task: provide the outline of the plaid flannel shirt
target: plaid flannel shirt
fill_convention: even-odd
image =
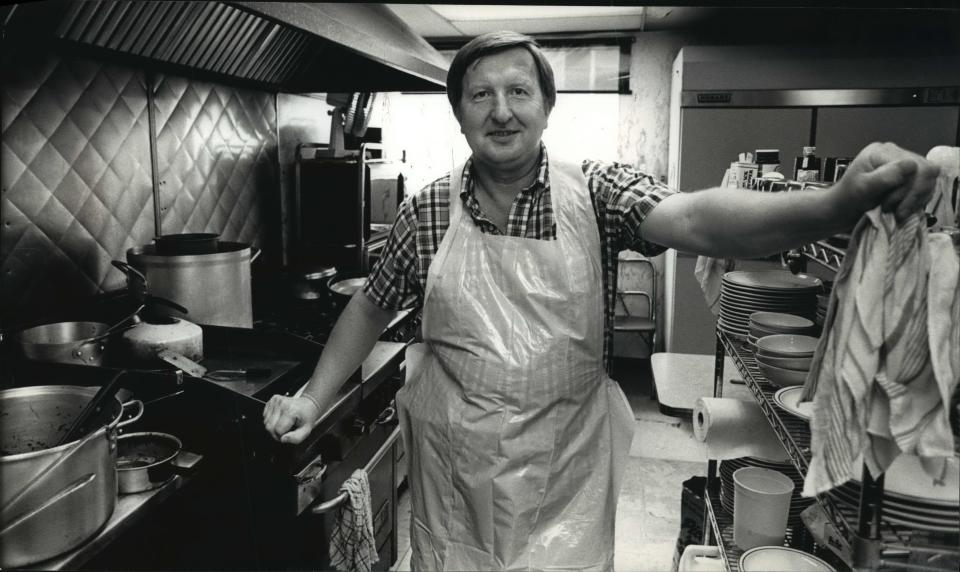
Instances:
[[[450,174],[439,178],[405,200],[400,208],[382,255],[375,264],[364,287],[364,292],[370,300],[381,308],[393,310],[422,307],[428,270],[449,225]],[[608,368],[613,336],[617,273],[617,256],[620,250],[630,249],[652,257],[663,252],[665,247],[643,240],[639,225],[661,200],[675,192],[650,176],[627,165],[584,160],[582,166],[596,213],[601,245],[601,259],[604,296],[604,362]],[[551,199],[546,148],[541,145],[541,161],[536,180],[518,194],[511,208],[505,233],[509,236],[543,240],[556,240],[556,227]],[[465,208],[482,233],[503,234],[483,213],[475,196],[471,169],[472,159],[467,161],[463,174],[460,197],[464,202]]]

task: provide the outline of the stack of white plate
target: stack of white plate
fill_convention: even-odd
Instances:
[[[759,368],[770,383],[779,388],[800,385],[804,383],[810,368],[815,350],[819,342],[818,338],[810,336],[786,334],[779,334],[759,338],[756,342],[756,360]]]
[[[933,532],[960,533],[960,461],[955,457],[948,461],[942,478],[934,479],[924,473],[918,457],[910,455],[900,455],[885,472],[883,496],[883,518],[891,523]],[[859,506],[861,483],[857,480],[852,480],[826,493],[836,501],[854,508]]]
[[[762,270],[760,271],[740,271],[728,272],[723,276],[720,300],[720,314],[718,320],[718,328],[726,334],[740,338],[746,338],[749,333],[750,322],[748,317],[755,312],[767,312],[786,313],[800,316],[813,320],[816,312],[816,296],[822,286],[820,279],[804,274],[794,275],[785,270]]]
[[[774,393],[774,402],[780,409],[793,416],[806,421],[811,419],[813,411],[813,401],[800,401],[804,388],[799,386],[791,386],[780,389]]]
[[[803,498],[800,494],[803,488],[803,478],[792,464],[765,460],[753,457],[743,457],[720,461],[718,472],[721,481],[720,498],[723,507],[731,516],[734,511],[734,490],[733,473],[740,468],[751,467],[760,467],[773,470],[782,473],[794,482],[794,486],[788,518],[791,524],[798,523],[802,511],[815,501],[810,498]]]

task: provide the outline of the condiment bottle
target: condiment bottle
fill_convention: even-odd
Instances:
[[[821,159],[815,155],[815,147],[807,146],[803,148],[803,154],[795,159],[794,180],[800,182],[817,182],[820,180],[821,166]]]

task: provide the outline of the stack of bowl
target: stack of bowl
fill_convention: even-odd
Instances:
[[[803,385],[811,365],[812,359],[819,340],[815,337],[795,334],[776,334],[758,338],[756,342],[756,358],[758,366],[763,374],[771,384],[779,388],[798,385]]]
[[[813,335],[816,327],[813,321],[807,318],[793,314],[776,312],[760,311],[749,315],[749,327],[747,339],[748,343],[755,349],[757,340],[763,337],[780,334]]]

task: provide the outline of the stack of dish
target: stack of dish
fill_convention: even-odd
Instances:
[[[763,270],[761,271],[736,271],[726,273],[722,280],[718,328],[727,334],[739,338],[746,338],[749,333],[750,323],[749,316],[755,312],[766,312],[787,313],[813,319],[816,312],[816,295],[821,290],[822,282],[817,278],[803,274],[794,275],[785,270]]]
[[[817,304],[816,308],[815,321],[818,326],[823,326],[826,319],[826,316],[829,305],[830,294],[817,294]]]
[[[733,473],[740,468],[751,467],[760,467],[773,470],[781,473],[789,478],[794,482],[794,486],[788,518],[788,524],[800,524],[800,513],[815,501],[811,498],[803,498],[800,493],[803,489],[803,478],[791,463],[771,461],[753,457],[743,457],[720,461],[718,472],[721,481],[720,498],[723,508],[730,514],[734,514],[734,488]]]
[[[756,342],[756,358],[758,366],[770,383],[779,388],[790,386],[802,385],[807,377],[815,350],[819,342],[818,338],[810,336],[787,334],[778,334],[759,338]]]
[[[749,327],[747,341],[755,347],[757,339],[767,336],[781,334],[788,334],[809,335],[813,334],[816,326],[813,321],[798,315],[775,312],[754,312],[749,317]]]
[[[779,408],[793,416],[806,421],[811,419],[813,412],[813,401],[800,401],[804,388],[799,386],[791,386],[777,390],[774,395],[774,402]]]
[[[942,479],[933,479],[924,472],[917,456],[901,454],[886,471],[884,479],[882,518],[891,523],[926,531],[960,534],[960,463],[957,457],[949,458]],[[859,506],[861,483],[857,480],[852,480],[826,493],[835,501],[854,510]]]

